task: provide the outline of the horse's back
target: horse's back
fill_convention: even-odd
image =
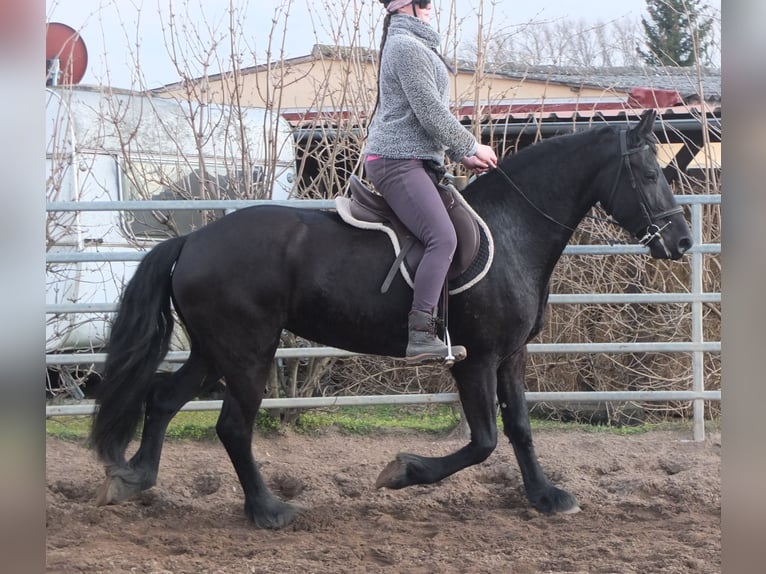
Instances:
[[[186,323],[200,325],[226,318],[228,324],[274,323],[306,338],[332,345],[355,349],[361,343],[367,351],[378,345],[381,329],[405,326],[411,291],[402,281],[395,283],[387,295],[380,294],[380,285],[394,259],[386,234],[356,229],[345,224],[334,212],[275,206],[258,206],[233,213],[189,235],[175,268],[173,282],[174,296]]]
[[[212,248],[232,248],[242,247],[246,252],[253,247],[285,248],[292,243],[300,242],[308,228],[319,230],[325,228],[338,229],[339,219],[334,212],[296,208],[277,205],[261,205],[238,210],[200,229],[189,235],[188,242],[195,250],[204,246]]]
[[[178,295],[187,286],[203,284],[210,290],[219,290],[227,293],[239,286],[260,289],[271,284],[276,286],[285,283],[295,272],[296,267],[311,264],[315,259],[312,255],[320,242],[332,250],[335,245],[329,243],[339,234],[337,217],[330,213],[279,206],[256,206],[234,212],[188,235],[186,244],[178,259],[174,273],[174,289]]]

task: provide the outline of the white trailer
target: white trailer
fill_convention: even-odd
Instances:
[[[47,198],[49,202],[113,202],[168,199],[290,199],[295,183],[294,143],[291,128],[285,119],[262,108],[241,108],[177,100],[106,88],[66,86],[47,88],[46,121]],[[46,234],[48,253],[145,251],[166,237],[190,232],[223,212],[167,210],[145,211],[49,211]],[[47,304],[114,304],[137,266],[137,261],[90,261],[70,263],[47,263]],[[111,312],[47,314],[46,353],[100,349],[107,339]]]

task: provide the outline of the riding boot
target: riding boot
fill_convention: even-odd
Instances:
[[[409,336],[406,351],[406,361],[412,365],[428,362],[444,361],[448,357],[449,347],[436,335],[436,322],[433,314],[413,309],[409,314]],[[452,353],[454,357],[465,358],[467,353],[463,346],[452,346]]]

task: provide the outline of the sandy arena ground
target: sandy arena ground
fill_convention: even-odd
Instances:
[[[289,433],[267,438],[257,436],[253,445],[265,477],[278,494],[307,509],[294,525],[283,531],[258,531],[243,517],[241,488],[224,449],[218,442],[166,441],[157,486],[121,506],[95,507],[95,492],[103,479],[103,470],[83,444],[47,438],[47,572],[62,573],[300,573],[585,573],[718,573],[721,569],[720,434],[710,433],[703,444],[692,443],[688,432],[658,431],[631,436],[574,431],[540,431],[535,434],[537,453],[550,478],[577,497],[583,511],[576,515],[544,516],[531,509],[524,496],[519,473],[510,445],[504,440],[488,460],[436,484],[393,491],[374,489],[376,476],[399,450],[428,455],[443,455],[462,446],[461,439],[403,432],[354,437],[330,430],[313,437]]]

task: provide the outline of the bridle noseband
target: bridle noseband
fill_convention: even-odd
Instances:
[[[629,149],[627,143],[627,129],[620,129],[619,136],[621,157],[616,176],[605,206],[610,213],[612,212],[613,200],[624,167],[629,176],[631,187],[639,195],[639,202],[642,214],[647,224],[644,235],[638,241],[643,246],[648,246],[653,240],[658,239],[667,253],[668,250],[663,241],[661,232],[671,224],[670,220],[661,227],[657,223],[663,219],[683,212],[683,208],[679,206],[657,213],[651,213],[647,196],[643,189],[638,186],[630,163],[630,156],[648,149],[648,144],[635,148]],[[637,238],[643,226],[637,229],[634,234]]]

